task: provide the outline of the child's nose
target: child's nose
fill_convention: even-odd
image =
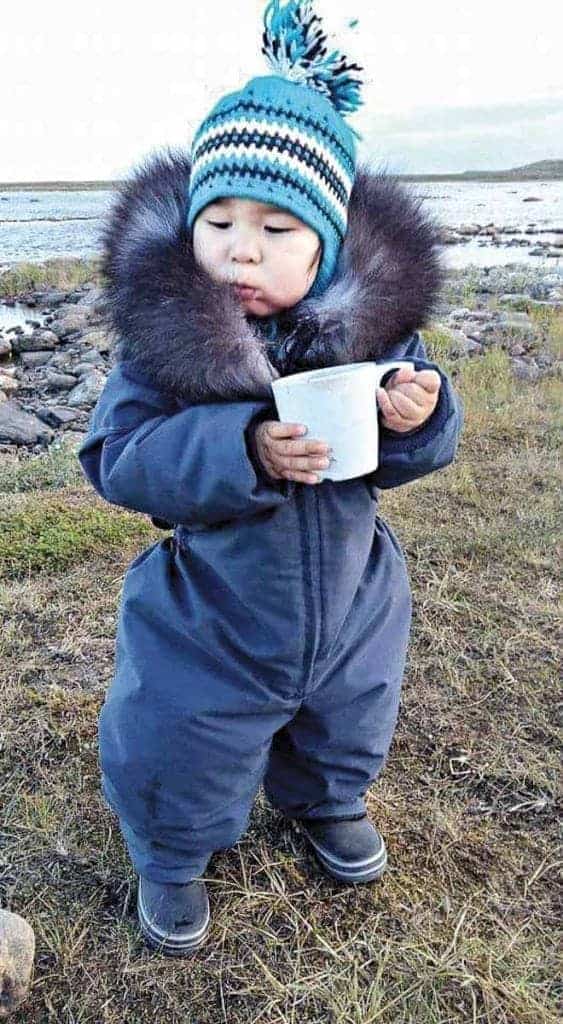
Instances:
[[[231,259],[241,262],[246,262],[259,259],[260,251],[258,240],[256,235],[246,232],[235,235],[232,241],[231,248]]]

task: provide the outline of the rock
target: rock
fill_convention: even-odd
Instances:
[[[444,245],[453,245],[458,243],[459,239],[456,231],[441,225],[440,236],[440,243]]]
[[[472,356],[478,355],[482,353],[483,349],[483,345],[478,341],[472,338],[467,338],[467,345],[466,347],[467,355]]]
[[[529,328],[533,328],[533,322],[527,313],[522,311],[513,311],[508,314],[504,312],[501,316],[501,322],[507,325],[516,326],[524,326]]]
[[[80,307],[86,307],[92,312],[98,314],[104,312],[107,307],[107,301],[103,289],[97,288],[92,282],[90,288],[81,298],[77,304]]]
[[[107,353],[111,351],[114,343],[112,338],[108,332],[101,329],[90,331],[82,336],[81,341],[84,344],[92,347],[101,353]]]
[[[100,352],[94,348],[89,348],[85,350],[80,352],[81,363],[85,364],[103,362]]]
[[[450,331],[449,354],[456,357],[468,355],[468,351],[469,340],[463,331],[459,330]]]
[[[55,371],[49,367],[46,372],[46,382],[50,388],[57,390],[69,390],[75,387],[77,383],[76,377],[71,375]]]
[[[460,307],[458,308],[453,308],[448,315],[449,320],[458,320],[468,318],[472,315],[472,311],[466,307]]]
[[[74,333],[83,331],[87,324],[87,310],[83,308],[77,308],[66,313],[59,319],[52,322],[51,326],[61,340]]]
[[[17,353],[52,350],[59,344],[59,339],[55,333],[47,329],[40,329],[35,331],[30,335],[22,335],[12,340],[12,350]]]
[[[508,293],[506,294],[501,294],[498,298],[499,302],[507,305],[516,307],[530,302],[530,295],[523,293]]]
[[[35,952],[35,937],[32,927],[19,915],[0,909],[0,1018],[5,1019],[22,1005],[28,995],[32,977]]]
[[[42,406],[37,408],[36,413],[38,417],[50,426],[56,428],[62,426],[75,420],[79,417],[80,413],[76,411],[59,406]]]
[[[34,415],[26,412],[17,400],[11,399],[0,404],[0,443],[7,444],[44,444],[51,440],[53,436],[52,431]]]
[[[540,375],[539,368],[532,362],[527,362],[520,358],[513,358],[511,361],[511,369],[514,377],[521,380],[533,382],[537,380]]]
[[[59,291],[53,289],[42,292],[38,291],[33,293],[33,297],[38,304],[45,307],[53,307],[63,305],[67,300],[67,293],[63,291]]]
[[[71,354],[68,352],[60,352],[54,355],[50,360],[49,367],[60,371],[72,371],[72,359]]]
[[[50,361],[51,355],[51,351],[33,351],[31,352],[25,352],[21,354],[20,361],[22,366],[28,368],[32,368],[44,365]]]
[[[104,374],[94,370],[89,373],[68,395],[66,399],[68,405],[73,407],[80,406],[92,407],[97,401],[105,385],[106,378]]]
[[[516,314],[511,314],[509,319],[502,320],[495,325],[495,335],[499,340],[509,344],[512,342],[530,342],[534,340],[535,336],[535,327],[529,319],[525,320],[515,319]]]
[[[19,386],[18,382],[10,375],[4,374],[0,368],[0,390],[6,394],[8,394],[17,390]]]

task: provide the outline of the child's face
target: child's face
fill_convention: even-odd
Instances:
[[[314,281],[322,252],[322,246],[318,234],[294,215],[280,208],[249,199],[237,198],[222,198],[209,203],[197,217],[193,226],[194,257],[216,281],[244,284],[256,289],[253,295],[239,297],[247,313],[260,317],[271,315],[294,305],[305,296]]]

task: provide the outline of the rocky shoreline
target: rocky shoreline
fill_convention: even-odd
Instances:
[[[91,411],[101,393],[111,366],[115,338],[107,327],[104,294],[93,280],[69,291],[44,288],[2,299],[0,305],[25,311],[24,323],[0,328],[0,458],[3,454],[38,455],[63,438],[79,445],[87,430]],[[438,314],[432,325],[446,337],[448,354],[452,360],[476,358],[494,346],[507,351],[513,375],[519,379],[533,382],[547,375],[562,376],[562,362],[550,349],[530,312],[534,309],[563,309],[563,266],[524,268],[518,263],[499,267],[471,268],[467,271],[451,271]],[[473,309],[463,304],[463,295],[470,295]]]
[[[478,223],[462,224],[455,228],[443,226],[440,235],[441,245],[461,245],[477,238],[480,247],[528,248],[528,256],[538,256],[544,259],[560,259],[563,254],[563,228],[556,227],[540,228],[531,222],[524,230],[516,225],[498,225],[492,222],[482,225]],[[525,236],[544,235],[558,236],[554,241],[540,238],[533,239]],[[525,202],[541,202],[540,197],[530,196],[521,200]]]

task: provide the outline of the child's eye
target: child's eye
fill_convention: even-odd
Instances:
[[[276,234],[290,232],[295,229],[289,228],[282,228],[270,226],[265,225],[265,230]],[[218,228],[222,230],[227,228],[230,226],[230,222],[216,222],[208,221],[209,224]]]

